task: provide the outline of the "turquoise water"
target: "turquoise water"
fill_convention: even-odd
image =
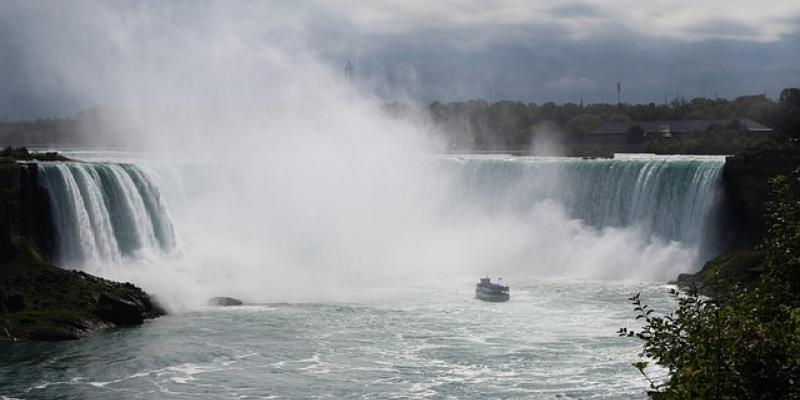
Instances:
[[[373,286],[340,302],[250,305],[236,308],[200,308],[149,321],[142,327],[101,332],[83,340],[57,343],[0,343],[0,398],[51,399],[133,399],[168,398],[249,399],[282,398],[290,399],[343,398],[374,399],[401,398],[598,398],[643,399],[646,384],[630,363],[636,360],[640,347],[639,340],[614,335],[619,326],[634,326],[633,314],[626,298],[638,291],[660,310],[670,306],[662,285],[564,279],[516,281],[505,279],[512,287],[512,300],[507,303],[485,303],[474,300],[472,279]]]

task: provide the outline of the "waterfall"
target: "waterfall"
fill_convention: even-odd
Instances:
[[[597,228],[638,226],[645,233],[665,239],[694,245],[708,239],[724,158],[713,156],[631,156],[619,155],[616,159],[532,158],[455,156],[447,159],[448,167],[455,178],[452,196],[470,204],[477,204],[489,213],[500,212],[526,213],[535,203],[547,200],[557,202],[568,210],[571,216]]]
[[[147,252],[164,253],[174,249],[176,240],[171,220],[157,188],[142,170],[133,165],[127,164],[72,162],[67,163],[39,163],[40,183],[49,193],[55,230],[56,251],[54,260],[61,264],[100,261],[118,261],[125,257],[135,257]]]
[[[249,163],[196,161],[147,164],[153,175],[132,164],[83,162],[39,163],[40,183],[48,192],[52,203],[57,262],[66,265],[98,261],[100,265],[172,252],[176,247],[176,234],[164,198],[174,207],[176,220],[186,233],[179,260],[212,271],[218,265],[230,265],[242,276],[259,275],[251,266],[270,264],[268,271],[300,276],[330,269],[336,273],[392,270],[398,264],[406,270],[434,265],[443,271],[481,271],[488,265],[508,271],[526,271],[544,276],[563,274],[598,277],[630,277],[635,273],[643,279],[669,279],[698,267],[716,248],[715,222],[724,157],[624,156],[613,159],[595,159],[455,155],[414,159],[405,166],[419,170],[387,176],[385,171],[325,169],[304,160],[268,160]]]

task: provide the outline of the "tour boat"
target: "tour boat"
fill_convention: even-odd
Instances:
[[[481,278],[479,283],[476,285],[475,294],[476,299],[492,302],[499,302],[508,301],[510,297],[509,287],[502,284],[502,279],[498,279],[498,283],[491,283],[489,276]]]

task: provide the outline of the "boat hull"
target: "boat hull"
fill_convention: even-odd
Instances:
[[[504,302],[510,300],[510,293],[487,293],[477,290],[476,291],[475,298],[483,301],[490,302]]]

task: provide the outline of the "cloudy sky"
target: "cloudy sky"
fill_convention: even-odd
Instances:
[[[338,74],[348,60],[354,62],[357,83],[362,89],[385,100],[448,101],[474,98],[566,102],[611,102],[616,100],[616,82],[622,81],[624,102],[663,102],[665,97],[732,97],[766,92],[773,99],[783,87],[800,86],[800,0],[777,0],[766,2],[730,0],[676,1],[590,0],[552,2],[515,0],[380,1],[214,2],[173,2],[165,8],[162,2],[143,3],[74,1],[59,2],[0,0],[0,116],[10,118],[68,115],[98,99],[81,95],[60,63],[71,54],[91,60],[79,65],[82,70],[96,67],[101,78],[128,47],[120,46],[118,25],[146,22],[148,27],[158,26],[158,36],[149,31],[139,36],[126,32],[127,40],[171,42],[175,37],[199,34],[196,26],[223,20],[252,28],[245,31],[270,44],[309,53]],[[58,52],[59,59],[46,56]]]

